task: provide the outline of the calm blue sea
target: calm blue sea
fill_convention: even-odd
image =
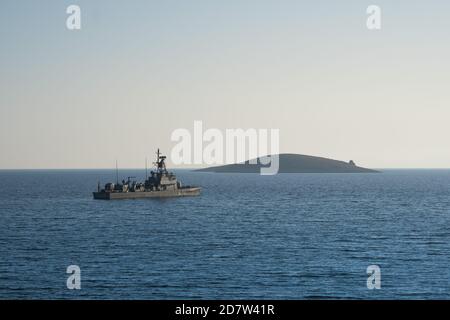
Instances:
[[[0,298],[155,299],[303,299],[314,298],[413,299],[450,298],[450,170],[389,170],[379,174],[282,174],[275,176],[260,176],[256,174],[220,174],[177,171],[179,178],[186,184],[203,186],[201,197],[187,198],[104,201],[93,200],[91,192],[96,189],[97,181],[115,180],[114,170],[83,170],[53,171],[0,171]],[[381,267],[381,290],[368,290],[366,268],[374,264]],[[81,290],[68,290],[66,268],[74,264],[81,268]],[[143,179],[145,171],[121,170],[121,176],[137,175]]]

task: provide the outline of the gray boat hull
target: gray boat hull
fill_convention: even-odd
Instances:
[[[188,188],[183,188],[175,190],[152,191],[130,192],[93,192],[94,199],[103,200],[135,199],[152,198],[180,197],[189,196],[196,196],[200,195],[200,187],[190,187]]]

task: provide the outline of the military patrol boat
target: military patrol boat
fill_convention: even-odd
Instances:
[[[196,196],[200,194],[200,187],[190,186],[182,186],[173,173],[167,171],[165,163],[166,156],[161,155],[158,148],[157,155],[157,161],[154,163],[156,167],[156,171],[151,171],[150,176],[142,183],[130,180],[134,177],[128,177],[126,182],[124,179],[121,184],[118,181],[118,177],[116,184],[112,183],[107,183],[103,189],[100,189],[100,183],[98,183],[97,192],[93,192],[94,199],[108,200],[119,199],[133,199],[144,198],[167,197]]]

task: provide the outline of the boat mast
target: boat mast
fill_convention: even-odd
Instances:
[[[147,162],[147,156],[145,159],[145,171],[146,181],[148,179],[148,175]]]
[[[116,158],[116,183],[118,186],[119,183],[119,181],[118,178],[119,180],[118,175],[118,163]]]
[[[157,154],[157,158],[155,163],[153,164],[156,166],[157,172],[160,172],[159,167],[160,169],[160,152],[158,147],[156,154]]]

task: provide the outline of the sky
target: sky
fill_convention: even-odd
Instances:
[[[358,165],[374,168],[450,168],[450,62],[450,1],[387,1],[383,0],[303,1],[228,0],[224,1],[121,1],[1,0],[0,5],[0,169],[91,168],[113,168],[117,159],[121,168],[143,168],[145,157],[152,158],[157,147],[168,155],[175,144],[169,137],[177,127],[193,130],[194,120],[202,120],[204,128],[271,128],[280,130],[280,152],[313,155],[348,161],[352,158]],[[381,30],[368,30],[366,8],[374,3],[382,9]],[[81,30],[68,30],[66,9],[71,3],[81,7]]]

